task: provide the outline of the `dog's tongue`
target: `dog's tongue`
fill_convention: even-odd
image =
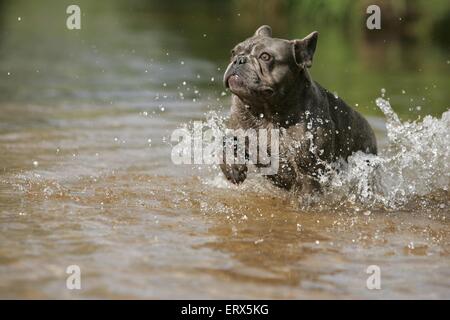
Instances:
[[[229,77],[228,82],[230,88],[234,88],[241,87],[243,83],[242,79],[237,75],[233,75]]]

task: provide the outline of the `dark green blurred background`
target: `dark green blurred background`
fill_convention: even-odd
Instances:
[[[227,100],[216,100],[224,89],[221,82],[221,75],[227,64],[231,47],[236,43],[251,35],[260,24],[272,25],[274,36],[284,38],[300,38],[315,30],[321,32],[312,72],[313,78],[364,113],[380,115],[373,100],[380,95],[381,88],[385,88],[394,108],[405,119],[413,119],[426,114],[439,115],[449,107],[450,56],[449,52],[450,4],[448,0],[414,0],[370,1],[332,0],[199,1],[103,0],[98,1],[0,0],[0,108],[6,104],[20,109],[20,105],[63,106],[73,111],[82,106],[101,105],[111,107],[111,112],[159,108],[154,96],[167,94],[167,105],[178,100],[191,101],[202,109],[227,107]],[[82,30],[72,32],[66,28],[66,9],[69,4],[79,4],[82,12]],[[366,27],[366,7],[370,4],[379,4],[382,10],[382,30],[369,31]],[[18,120],[16,116],[2,112],[2,130]],[[187,81],[190,90],[184,90],[183,81]],[[203,92],[201,96],[193,91]]]

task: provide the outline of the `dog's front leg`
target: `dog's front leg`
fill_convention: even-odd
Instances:
[[[327,163],[332,162],[334,157],[334,133],[333,126],[326,127],[316,127],[309,130],[301,124],[290,128],[286,131],[282,146],[288,162],[295,174],[295,188],[307,193],[316,190],[320,190],[319,176],[324,172]]]
[[[248,171],[247,165],[243,164],[221,164],[220,167],[223,173],[228,180],[235,184],[239,184],[243,182],[246,179],[247,175],[247,169]]]

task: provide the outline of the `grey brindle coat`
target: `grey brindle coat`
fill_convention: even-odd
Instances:
[[[312,80],[307,68],[311,67],[319,33],[315,32],[300,40],[288,40],[273,38],[270,26],[261,26],[253,36],[238,44],[232,51],[231,61],[224,75],[224,84],[233,93],[229,128],[237,129],[279,128],[281,133],[280,144],[280,164],[278,173],[267,177],[278,186],[288,189],[296,188],[304,192],[310,192],[319,188],[318,175],[326,163],[330,163],[340,158],[347,159],[353,152],[360,151],[377,154],[376,138],[368,122],[357,112],[351,108],[341,99],[328,91]],[[234,183],[242,183],[247,175],[247,166],[243,164],[225,164],[220,167],[227,178]]]

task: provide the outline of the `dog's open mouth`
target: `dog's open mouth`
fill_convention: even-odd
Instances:
[[[243,77],[239,75],[233,73],[225,77],[224,82],[226,88],[230,89],[230,91],[236,94],[241,93],[242,93],[244,89],[245,91],[252,92],[257,95],[265,97],[269,97],[273,95],[275,91],[271,88],[267,86],[261,86],[252,90],[248,88],[245,82]]]
[[[226,87],[231,89],[235,89],[240,88],[244,85],[243,79],[237,75],[235,74],[231,74],[233,75],[228,76],[225,82],[226,82]]]

